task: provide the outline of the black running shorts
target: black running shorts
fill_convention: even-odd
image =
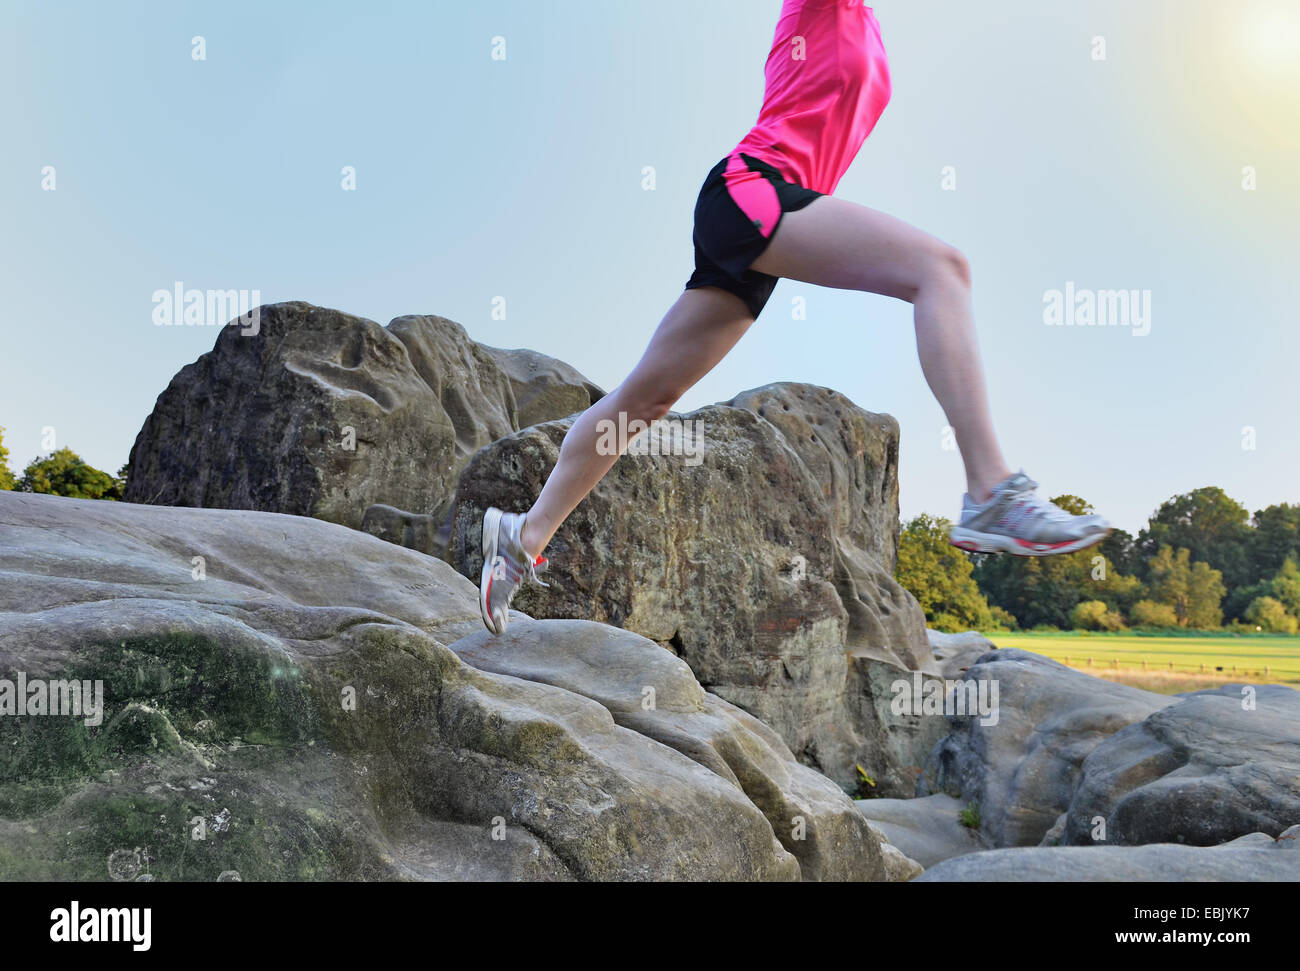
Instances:
[[[778,278],[751,270],[750,266],[765,249],[785,213],[800,210],[824,194],[787,181],[775,167],[750,155],[736,152],[717,163],[706,177],[699,194],[694,215],[695,270],[686,284],[686,289],[708,286],[718,287],[739,296],[745,303],[753,317],[757,318],[773,292]]]

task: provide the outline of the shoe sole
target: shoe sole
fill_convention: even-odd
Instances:
[[[1081,538],[1053,544],[1038,543],[1000,534],[986,533],[955,526],[950,529],[949,540],[951,545],[969,552],[990,553],[1005,553],[1021,556],[1046,556],[1070,553],[1089,548],[1101,542],[1110,533],[1110,529]]]
[[[503,514],[501,510],[489,507],[484,516],[482,535],[482,547],[483,563],[480,581],[479,596],[481,616],[489,632],[495,635],[499,634],[505,629],[498,630],[489,612],[488,599],[493,572],[493,567],[497,554],[497,541],[501,519]]]

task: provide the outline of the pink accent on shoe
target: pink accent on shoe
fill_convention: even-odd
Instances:
[[[1042,550],[1057,549],[1079,542],[1079,539],[1071,539],[1049,544],[1030,541],[1019,538],[1014,538],[1015,542],[1023,548]]]

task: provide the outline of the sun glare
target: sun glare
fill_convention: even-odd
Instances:
[[[1245,52],[1252,65],[1262,71],[1274,74],[1279,73],[1300,74],[1300,10],[1290,6],[1261,9],[1250,12],[1243,20]]]

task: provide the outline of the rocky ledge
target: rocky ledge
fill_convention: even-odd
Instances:
[[[507,637],[493,639],[480,628],[476,587],[443,562],[312,518],[244,511],[152,507],[0,492],[0,669],[29,686],[74,681],[102,685],[103,719],[35,710],[0,722],[0,879],[100,879],[143,874],[157,880],[288,879],[879,880],[887,876],[878,840],[839,786],[797,761],[772,729],[702,688],[685,663],[638,634],[591,622],[532,621],[520,613]]]

